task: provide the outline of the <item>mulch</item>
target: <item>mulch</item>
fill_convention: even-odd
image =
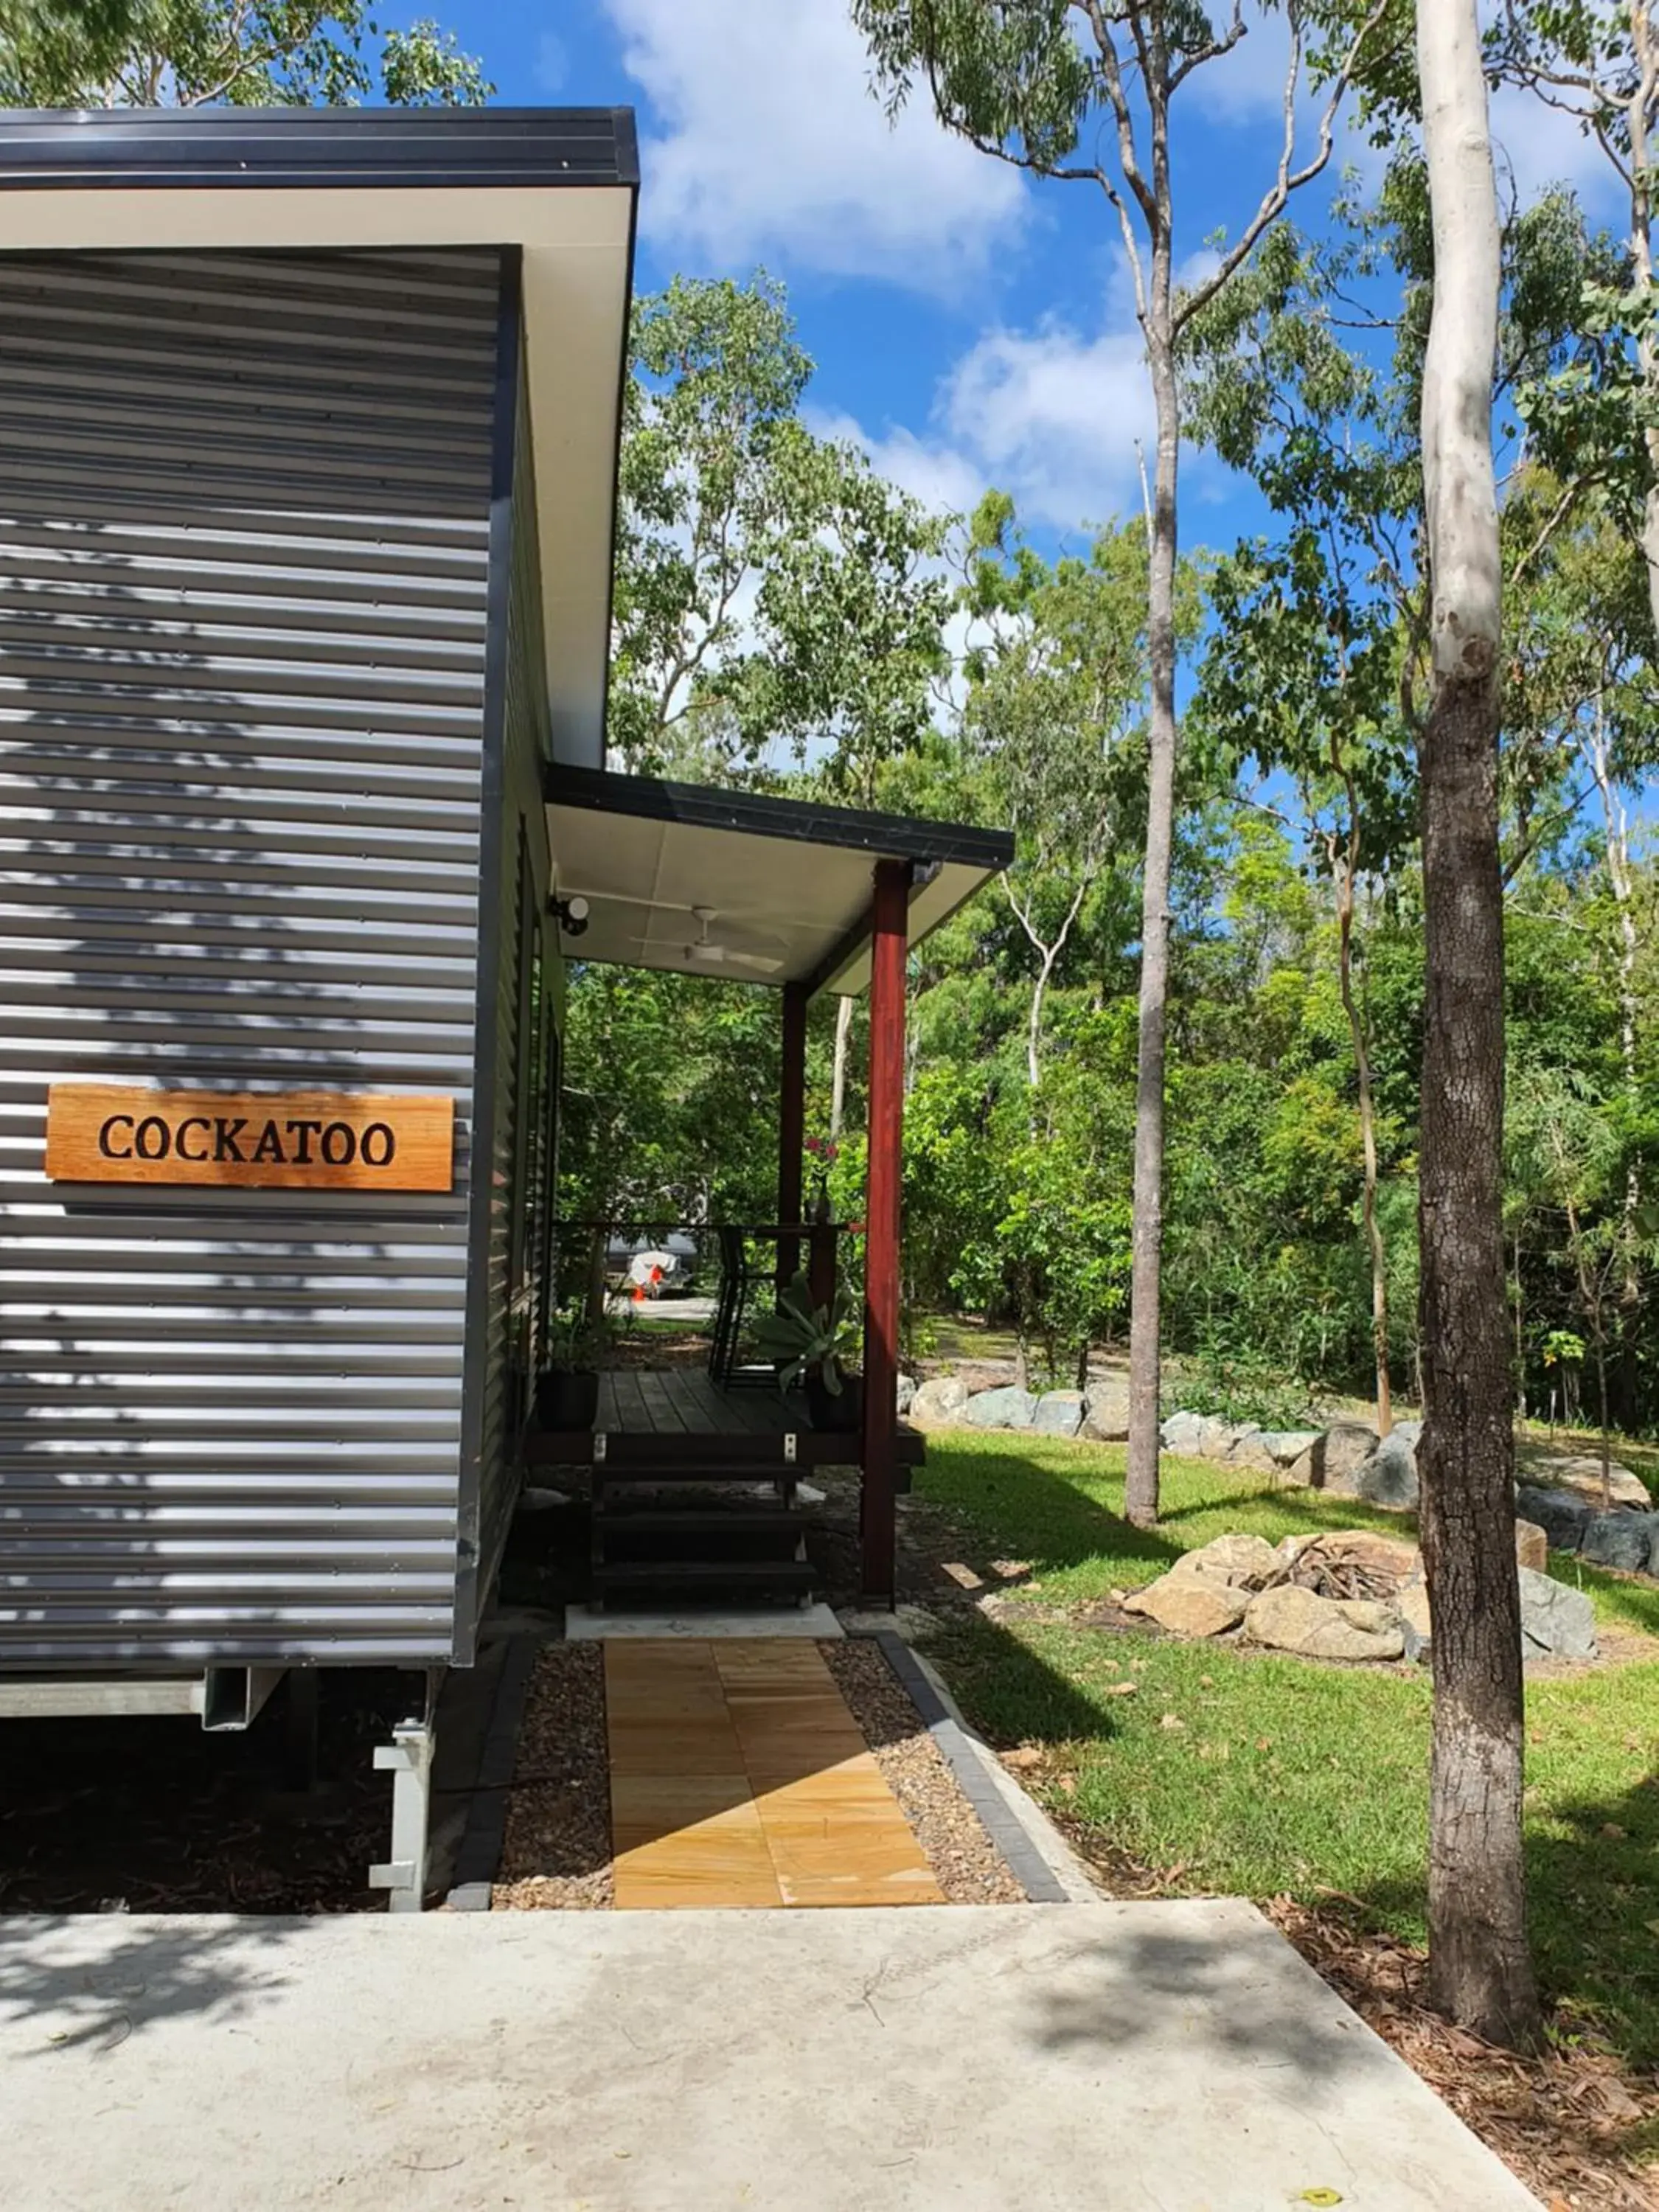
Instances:
[[[614,1905],[602,1644],[552,1644],[541,1652],[530,1686],[493,1905],[497,1910],[608,1910]],[[912,1702],[873,1640],[823,1641],[818,1646],[949,1903],[1022,1903],[1024,1891],[1006,1868]]]
[[[410,1709],[410,1676],[391,1670],[323,1673],[319,1686],[319,1789],[295,1793],[284,1770],[283,1687],[246,1733],[208,1734],[190,1717],[143,1717],[0,1723],[0,1914],[79,1912],[322,1914],[385,1910],[386,1897],[368,1888],[368,1868],[387,1856],[392,1778],[373,1768],[373,1753]]]
[[[1607,2054],[1565,2040],[1537,2058],[1517,2057],[1452,2026],[1426,2002],[1426,1956],[1413,1947],[1355,1926],[1340,1903],[1315,1909],[1283,1897],[1266,1907],[1276,1924],[1319,1973],[1553,2212],[1653,2212],[1659,2204],[1659,2173],[1639,2154],[1659,2132],[1659,2078],[1626,2069]]]

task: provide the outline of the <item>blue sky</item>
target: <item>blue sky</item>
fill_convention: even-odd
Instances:
[[[1139,507],[1135,441],[1150,434],[1150,404],[1116,219],[1092,186],[1036,183],[946,137],[920,106],[891,129],[867,91],[866,60],[842,0],[455,0],[434,10],[483,62],[504,102],[635,105],[642,132],[640,287],[653,288],[672,273],[742,275],[762,264],[787,282],[804,341],[819,365],[809,399],[816,425],[860,439],[879,466],[935,505],[963,507],[990,483],[1010,490],[1043,541],[1079,542],[1090,525]],[[1259,17],[1238,51],[1193,78],[1176,148],[1182,253],[1197,254],[1217,229],[1237,232],[1277,161],[1284,35],[1272,15]],[[1500,100],[1494,127],[1523,191],[1562,175],[1600,189],[1595,157],[1547,109]],[[1262,520],[1251,489],[1194,456],[1183,479],[1183,541],[1224,545]],[[1302,205],[1310,221],[1328,189],[1322,179]],[[1348,140],[1338,159],[1364,152]]]

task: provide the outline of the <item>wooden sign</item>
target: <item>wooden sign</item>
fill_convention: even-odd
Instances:
[[[449,1191],[453,1183],[453,1101],[441,1096],[371,1096],[306,1091],[250,1094],[160,1090],[146,1086],[55,1084],[48,1091],[46,1173],[51,1180],[91,1183],[297,1188],[381,1192]]]

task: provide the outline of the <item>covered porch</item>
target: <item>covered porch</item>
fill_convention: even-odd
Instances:
[[[807,1010],[818,994],[869,994],[867,1171],[863,1206],[861,1407],[855,1428],[816,1425],[799,1391],[784,1397],[766,1370],[745,1373],[716,1328],[708,1365],[655,1373],[635,1364],[603,1374],[591,1428],[532,1431],[526,1447],[531,1462],[585,1465],[594,1470],[595,1589],[602,1597],[628,1584],[626,1568],[604,1558],[606,1528],[655,1527],[657,1565],[690,1592],[714,1594],[719,1566],[693,1555],[731,1516],[659,1499],[670,1486],[774,1486],[778,1532],[787,1541],[796,1520],[798,1470],[817,1466],[856,1467],[860,1480],[860,1532],[864,1595],[890,1603],[895,1581],[895,1498],[923,1449],[897,1416],[906,961],[909,951],[1009,862],[1012,842],[1004,833],[554,765],[546,793],[556,916],[565,959],[714,977],[776,991],[780,1044],[775,1212],[769,1224],[679,1223],[720,1254],[718,1303],[725,1319],[734,1267],[744,1273],[745,1295],[769,1306],[799,1269],[809,1274],[813,1305],[829,1306],[847,1261],[848,1226],[807,1218],[805,1182]]]

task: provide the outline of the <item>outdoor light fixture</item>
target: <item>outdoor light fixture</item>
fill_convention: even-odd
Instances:
[[[589,922],[589,902],[580,895],[563,899],[555,896],[550,902],[551,908],[563,933],[573,938],[578,938],[586,931]]]

